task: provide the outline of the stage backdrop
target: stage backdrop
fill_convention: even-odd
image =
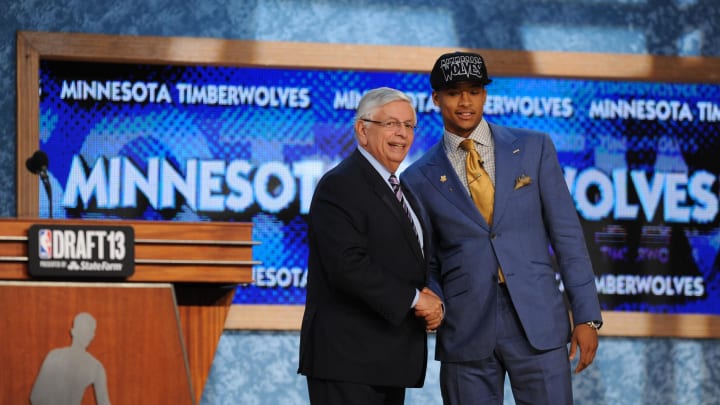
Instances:
[[[431,99],[427,70],[444,49],[263,43],[196,39],[96,36],[74,34],[18,33],[18,60],[19,100],[18,133],[31,139],[18,142],[19,166],[36,148],[47,153],[52,199],[38,189],[38,179],[27,173],[19,174],[19,213],[44,217],[253,222],[254,239],[263,243],[254,248],[254,283],[237,289],[229,326],[278,329],[297,327],[304,302],[307,273],[307,214],[316,183],[323,174],[356,148],[352,127],[357,102],[365,91],[384,85],[410,94],[418,115],[418,129],[406,165],[421,156],[442,134],[441,118]],[[614,322],[608,322],[610,334],[677,334],[676,321],[699,316],[704,326],[688,335],[707,336],[717,334],[720,311],[720,275],[717,260],[720,243],[720,83],[717,76],[692,76],[719,67],[717,60],[694,60],[680,77],[662,72],[665,59],[615,55],[543,54],[485,51],[491,78],[484,115],[492,123],[543,130],[552,136],[590,248],[602,307]],[[624,322],[639,319],[656,326],[639,332]],[[611,77],[606,70],[610,58],[614,66],[632,66]],[[657,331],[657,320],[669,329]],[[615,312],[632,316],[612,318]]]

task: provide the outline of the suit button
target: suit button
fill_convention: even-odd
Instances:
[[[494,240],[497,236],[497,234],[493,232],[493,233],[490,234],[490,238]]]

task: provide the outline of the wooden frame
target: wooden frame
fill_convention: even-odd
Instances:
[[[18,167],[22,167],[22,160],[37,150],[39,125],[38,108],[38,75],[40,59],[93,61],[98,62],[131,62],[153,64],[185,64],[239,66],[321,68],[418,72],[427,72],[439,55],[459,48],[443,48],[251,41],[174,37],[122,36],[89,34],[26,32],[17,33],[17,97],[18,101],[17,142]],[[523,76],[689,83],[720,83],[720,59],[712,58],[582,53],[481,50],[496,76]],[[606,323],[601,334],[609,336],[669,336],[703,338],[720,336],[720,317],[704,315],[673,315],[626,312],[605,312]],[[303,306],[260,305],[232,306],[225,328],[243,329],[298,330]],[[17,170],[17,211],[19,217],[37,216],[38,211],[38,182],[36,177],[24,170]]]

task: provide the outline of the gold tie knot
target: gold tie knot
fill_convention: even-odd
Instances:
[[[474,141],[471,139],[464,139],[460,144],[460,146],[464,151],[469,152],[472,150],[474,150]]]

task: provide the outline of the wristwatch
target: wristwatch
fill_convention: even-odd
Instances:
[[[596,330],[598,330],[602,327],[603,323],[602,321],[594,320],[592,321],[585,322],[587,323],[585,324]]]

